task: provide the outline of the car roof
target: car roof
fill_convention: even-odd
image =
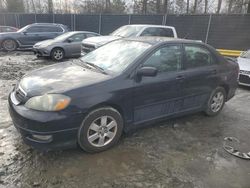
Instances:
[[[149,27],[153,27],[166,28],[175,28],[172,26],[164,25],[160,25],[146,24],[132,24],[128,25],[125,26],[136,26]]]
[[[69,31],[69,33],[76,33],[74,34],[81,33],[89,33],[98,34],[99,36],[99,34],[94,32],[88,31]]]
[[[47,25],[52,26],[50,25],[61,26],[65,26],[63,24],[57,23],[33,23],[29,25]]]
[[[160,43],[186,43],[201,44],[205,44],[201,41],[196,40],[192,40],[177,38],[164,37],[150,36],[145,36],[141,37],[136,37],[128,38],[124,38],[124,40],[129,40],[143,42],[148,43],[152,45],[156,45]]]

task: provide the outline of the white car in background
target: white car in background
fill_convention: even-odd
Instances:
[[[239,84],[242,85],[246,86],[250,86],[250,50],[247,51],[243,52],[242,52],[240,56],[237,59],[237,61],[239,65],[240,70],[239,75]]]
[[[160,25],[136,24],[138,25],[125,25],[117,29],[109,35],[105,36],[92,37],[87,39],[82,40],[82,54],[85,54],[99,47],[112,41],[117,40],[121,38],[135,37],[148,36],[154,36],[165,37],[178,38],[177,33],[174,27],[170,26]]]

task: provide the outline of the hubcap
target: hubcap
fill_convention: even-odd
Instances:
[[[88,130],[87,137],[90,144],[96,147],[102,147],[110,143],[114,138],[116,134],[117,130],[117,123],[115,119],[110,116],[101,116],[92,122]]]
[[[63,54],[62,50],[59,50],[59,49],[55,51],[54,54],[54,58],[57,60],[59,60],[63,58]]]
[[[221,108],[223,104],[224,100],[224,96],[222,92],[217,92],[213,97],[211,103],[211,110],[214,112],[218,112]]]
[[[12,40],[5,40],[3,44],[3,46],[6,50],[10,51],[15,50],[16,46],[15,42]]]

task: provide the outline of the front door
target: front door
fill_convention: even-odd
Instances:
[[[135,124],[142,123],[142,122],[178,113],[181,109],[182,103],[182,98],[183,98],[180,86],[182,81],[180,73],[181,73],[182,57],[182,49],[181,45],[168,45],[159,48],[149,56],[149,58],[140,66],[149,67],[154,67],[158,70],[158,74],[154,77],[142,77],[139,81],[135,81],[134,98],[134,120]]]

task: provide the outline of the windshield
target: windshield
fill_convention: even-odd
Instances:
[[[250,59],[250,50],[247,51],[242,53],[240,57]]]
[[[23,32],[30,26],[28,25],[18,30],[17,32]]]
[[[123,26],[114,31],[111,35],[115,36],[126,37],[132,37],[137,35],[137,33],[141,31],[141,29],[145,26],[143,26],[127,25],[125,26]]]
[[[94,64],[99,67],[106,71],[118,73],[122,72],[126,67],[130,64],[140,55],[149,48],[151,47],[151,45],[147,43],[135,41],[122,40],[118,40],[110,43],[99,48],[89,53],[81,58],[82,61]]]

